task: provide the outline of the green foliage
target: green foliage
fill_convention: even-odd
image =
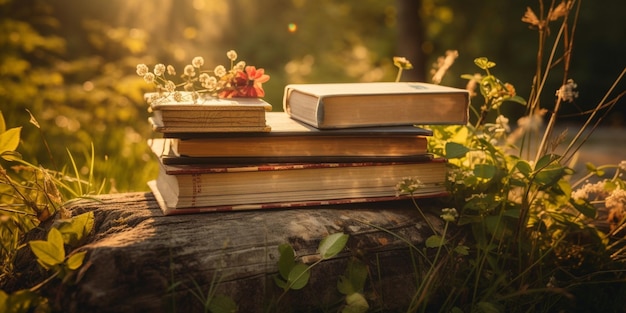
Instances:
[[[278,248],[280,255],[277,265],[279,271],[278,275],[274,276],[274,281],[278,287],[282,289],[283,293],[279,297],[274,305],[277,306],[282,298],[286,295],[289,290],[298,290],[303,288],[308,284],[311,274],[311,269],[323,261],[334,257],[343,250],[347,242],[349,236],[343,233],[335,233],[326,237],[321,240],[317,250],[319,255],[319,259],[311,265],[307,265],[297,261],[293,248],[288,244],[281,244]]]
[[[25,246],[22,242],[27,232],[35,231],[42,222],[53,220],[58,216],[62,218],[54,220],[56,227],[50,228],[46,240],[33,240],[26,242],[37,262],[44,270],[52,272],[48,279],[29,289],[14,290],[9,294],[4,291],[0,292],[0,308],[4,308],[3,312],[29,312],[33,310],[44,312],[50,311],[48,300],[38,294],[38,290],[55,278],[65,282],[71,278],[74,272],[82,266],[87,252],[82,251],[67,253],[66,247],[77,247],[92,230],[94,225],[93,212],[84,213],[70,218],[63,209],[63,197],[57,187],[62,186],[74,194],[77,192],[62,182],[68,178],[63,174],[38,167],[22,160],[20,154],[15,151],[19,147],[21,126],[7,129],[2,111],[0,113],[0,156],[5,160],[17,163],[14,173],[8,171],[0,164],[0,234],[0,258],[2,262],[2,275],[0,275],[0,287],[16,279],[20,274],[15,272],[15,263],[18,252]],[[85,183],[77,176],[77,187]],[[78,193],[82,196],[82,188]]]

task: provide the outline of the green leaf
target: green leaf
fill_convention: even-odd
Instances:
[[[38,240],[29,241],[29,245],[40,263],[44,268],[48,269],[63,262],[65,257],[65,253],[63,243],[63,239],[61,233],[55,228],[51,228],[48,234],[48,241]]]
[[[596,207],[591,204],[587,201],[583,199],[570,199],[570,204],[578,211],[586,217],[590,218],[595,219],[597,215],[597,211]]]
[[[283,279],[277,275],[274,276],[274,281],[276,285],[280,288],[284,290],[286,290],[288,289],[288,285],[286,279],[287,278]]]
[[[438,235],[433,235],[428,238],[427,239],[425,243],[426,247],[430,248],[434,248],[442,246],[446,243],[445,238],[442,237]]]
[[[297,290],[301,289],[306,286],[309,280],[310,276],[310,272],[305,264],[299,263],[293,267],[288,275],[287,282],[290,289]]]
[[[527,103],[525,99],[521,97],[516,95],[516,96],[511,97],[506,100],[509,101],[517,103],[522,105],[526,105]]]
[[[497,171],[497,169],[494,165],[488,164],[476,164],[473,171],[474,175],[481,178],[490,179],[494,177]]]
[[[531,174],[532,170],[531,166],[528,161],[522,160],[518,160],[518,161],[515,166],[524,177],[529,178]]]
[[[502,312],[498,305],[494,304],[495,303],[480,301],[482,302],[478,302],[477,305],[479,309],[480,312],[489,313],[498,313]]]
[[[539,171],[546,167],[552,163],[560,157],[554,154],[546,154],[538,160],[536,165],[535,166],[535,171]]]
[[[353,260],[349,262],[345,275],[340,276],[337,285],[338,291],[343,294],[348,295],[353,293],[363,291],[368,274],[368,269],[366,265],[361,262],[356,260]]]
[[[40,307],[42,304],[43,298],[35,292],[31,291],[27,289],[22,289],[24,290],[19,290],[9,295],[7,301],[6,299],[6,304],[8,308],[6,311],[4,310],[0,311],[0,312],[48,312],[44,308]],[[2,307],[0,304],[0,310]]]
[[[20,137],[21,127],[15,127],[17,128],[12,128],[0,133],[0,155],[1,155],[8,151],[15,151],[19,145]]]
[[[82,251],[73,254],[69,257],[66,264],[67,264],[68,269],[73,270],[75,270],[79,268],[83,263],[84,258],[86,254],[86,251]]]
[[[545,167],[537,173],[534,179],[534,183],[538,184],[539,186],[546,187],[550,187],[555,185],[560,179],[564,177],[566,173],[565,168],[557,164]]]
[[[237,304],[229,297],[222,295],[215,295],[211,300],[208,308],[211,313],[230,313],[237,312]]]
[[[72,245],[76,245],[86,236],[92,231],[94,224],[94,217],[93,212],[88,212],[75,216],[70,219],[66,220],[61,220],[57,226],[63,237],[65,244]]]
[[[466,256],[469,255],[469,247],[462,245],[458,245],[460,246],[455,247],[453,251],[460,255]]]
[[[278,248],[280,255],[280,257],[277,263],[278,268],[280,274],[283,279],[287,280],[289,273],[295,265],[295,254],[293,248],[288,244],[280,244]]]
[[[8,161],[12,161],[21,160],[22,158],[21,154],[19,152],[15,151],[6,151],[2,153],[0,153],[0,157]]]
[[[447,142],[445,146],[445,154],[446,158],[451,159],[460,158],[465,156],[470,150],[470,149],[463,145],[458,143],[452,142]]]
[[[349,235],[342,233],[336,233],[326,237],[322,239],[318,247],[318,251],[323,259],[331,258],[336,255],[342,250],[343,250],[347,242]]]
[[[360,293],[353,293],[346,296],[346,306],[342,309],[341,313],[366,313],[369,309],[369,305],[366,300],[364,296]]]

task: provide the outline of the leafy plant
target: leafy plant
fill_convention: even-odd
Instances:
[[[4,308],[6,312],[25,312],[32,309],[47,311],[51,310],[49,300],[38,293],[41,288],[56,278],[64,282],[69,281],[74,273],[81,267],[87,252],[81,251],[68,252],[67,248],[76,248],[93,229],[94,219],[92,211],[71,217],[63,209],[63,196],[58,186],[75,195],[83,195],[82,184],[90,185],[91,181],[84,182],[76,169],[75,186],[81,186],[76,191],[63,181],[74,180],[63,174],[41,168],[24,161],[16,150],[19,144],[21,127],[7,129],[2,112],[0,112],[0,158],[17,163],[15,175],[0,165],[0,216],[3,220],[0,224],[0,233],[2,234],[0,256],[3,262],[0,280],[2,286],[13,282],[20,275],[14,271],[17,254],[27,246],[32,252],[38,264],[45,270],[52,273],[47,278],[28,289],[19,289],[8,293],[0,290],[0,308]],[[26,245],[22,243],[27,233],[33,231],[43,223],[53,221],[46,240],[29,240]],[[38,124],[33,118],[33,124]]]
[[[278,247],[280,255],[279,259],[277,263],[279,273],[274,277],[274,281],[278,287],[282,289],[283,293],[279,296],[274,305],[277,306],[281,299],[286,295],[289,290],[298,290],[304,288],[308,283],[311,273],[311,269],[323,261],[332,258],[342,251],[346,244],[349,236],[342,233],[335,233],[326,237],[321,240],[317,250],[320,259],[309,265],[297,261],[293,248],[288,244],[282,244]]]

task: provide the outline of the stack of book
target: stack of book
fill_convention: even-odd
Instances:
[[[151,139],[149,143],[161,164],[157,179],[148,183],[165,215],[220,211],[299,207],[303,206],[384,201],[407,198],[396,194],[395,186],[406,177],[418,178],[423,185],[412,197],[433,197],[445,195],[446,160],[434,157],[427,150],[427,138],[432,132],[414,125],[461,124],[467,123],[469,94],[464,90],[421,83],[359,83],[355,84],[303,84],[286,86],[283,102],[284,112],[271,112],[269,104],[259,99],[208,100],[194,104],[161,102],[152,105],[153,114],[150,120],[156,132],[163,134],[162,138]]]

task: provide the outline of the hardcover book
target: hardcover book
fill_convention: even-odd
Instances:
[[[409,82],[375,82],[373,83],[338,83],[316,84],[290,84],[285,87],[283,102],[284,111],[294,118],[320,129],[379,126],[404,125],[466,124],[468,120],[470,98],[467,90],[425,83]]]
[[[423,159],[427,151],[427,136],[433,135],[430,130],[409,126],[320,130],[292,119],[284,112],[267,112],[266,119],[272,131],[261,133],[240,133],[236,132],[204,134],[183,133],[179,134],[165,134],[170,138],[168,143],[152,143],[169,145],[170,152],[160,154],[197,158],[196,161],[208,162],[231,158],[254,160],[295,162],[322,161],[362,161],[383,158],[398,160],[408,160]]]
[[[445,160],[435,159],[426,162],[414,162],[396,163],[392,162],[334,163],[269,164],[251,165],[168,165],[162,164],[157,179],[149,183],[150,187],[159,201],[160,206],[165,215],[231,210],[256,209],[357,202],[378,201],[395,199],[396,194],[395,185],[405,177],[415,177],[425,184],[414,193],[414,197],[433,197],[445,195],[446,191],[444,184],[446,175]]]
[[[151,120],[155,131],[165,133],[175,132],[179,133],[192,132],[264,132],[271,130],[266,124],[265,113],[272,110],[272,106],[264,100],[257,98],[232,98],[228,99],[208,98],[201,98],[195,101],[190,100],[177,101],[171,96],[150,101],[150,107],[153,113]],[[149,99],[151,95],[147,94],[145,99]]]

